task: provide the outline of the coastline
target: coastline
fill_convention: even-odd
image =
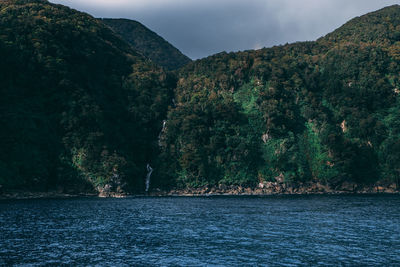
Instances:
[[[169,191],[155,189],[146,194],[132,194],[119,192],[95,193],[91,192],[81,193],[64,193],[57,191],[42,192],[22,191],[17,191],[3,192],[0,196],[0,200],[47,199],[45,198],[56,199],[86,197],[113,198],[140,197],[198,197],[221,196],[268,196],[291,195],[329,195],[352,194],[356,195],[369,194],[400,194],[400,190],[396,184],[386,184],[360,185],[346,182],[334,188],[320,183],[297,184],[295,185],[286,183],[270,182],[265,183],[260,183],[256,188],[238,186],[234,185],[230,186],[223,185],[215,186],[205,186],[197,188],[174,189]]]
[[[21,190],[17,191],[3,192],[0,196],[0,200],[14,200],[35,199],[48,199],[46,198],[53,199],[73,198],[78,197],[97,197],[98,195],[99,194],[91,193],[62,193],[55,191],[42,192],[26,191],[19,191]]]
[[[207,186],[196,188],[176,189],[169,191],[154,191],[149,193],[149,196],[261,196],[284,195],[329,195],[352,194],[400,194],[400,190],[396,184],[359,185],[352,183],[348,183],[346,182],[339,186],[332,187],[318,183],[300,184],[293,185],[293,184],[273,182],[266,182],[268,183],[259,184],[256,188],[252,188],[239,186],[228,186],[222,185],[209,187]]]

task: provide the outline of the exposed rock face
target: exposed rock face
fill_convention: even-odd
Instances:
[[[270,137],[269,133],[264,133],[266,134],[263,134],[261,139],[262,139],[264,143],[267,143],[268,140],[272,138]]]
[[[346,120],[343,120],[340,126],[342,130],[343,133],[346,133],[348,129],[347,127],[347,123]]]

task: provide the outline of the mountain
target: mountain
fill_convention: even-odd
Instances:
[[[335,31],[322,38],[329,41],[344,42],[342,41],[351,42],[364,42],[377,43],[385,46],[394,42],[400,41],[400,29],[399,25],[400,19],[398,16],[399,5],[394,5],[353,19]]]
[[[107,25],[116,22],[127,34],[134,22],[115,20],[98,20],[87,14],[42,0],[0,1],[0,175],[0,184],[4,190],[30,190],[95,191],[107,194],[114,192],[144,192],[147,164],[152,165],[151,189],[197,188],[207,186],[254,186],[278,181],[281,187],[291,184],[292,188],[306,184],[321,185],[336,188],[350,183],[354,186],[400,183],[400,7],[396,5],[353,19],[335,31],[313,42],[303,42],[252,51],[222,53],[189,63],[173,73],[166,71],[139,48],[149,39],[138,38],[142,43],[128,43]],[[171,52],[148,44],[144,48],[159,52],[167,62]]]
[[[125,19],[102,19],[102,22],[110,27],[125,40],[144,56],[150,59],[155,63],[169,70],[173,70],[178,69],[191,61],[191,59],[184,55],[176,48],[161,37],[137,21]]]
[[[47,190],[53,189],[82,191],[107,189],[116,190],[143,191],[147,163],[153,159],[158,148],[157,139],[175,81],[161,69],[145,58],[100,21],[88,15],[60,5],[38,0],[0,1],[0,125],[0,184],[4,189]]]
[[[293,184],[310,183],[328,184],[334,187],[344,183],[369,184],[379,182],[399,182],[400,172],[400,100],[399,96],[400,80],[400,7],[396,5],[353,19],[337,30],[314,42],[304,42],[253,51],[233,53],[221,53],[189,64],[180,70],[175,95],[176,106],[170,109],[163,139],[163,152],[165,180],[177,187],[193,187],[223,184],[254,186],[261,182],[282,180]]]

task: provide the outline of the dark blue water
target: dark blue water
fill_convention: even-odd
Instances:
[[[235,266],[274,265],[288,266],[307,265],[400,265],[400,196],[286,196],[282,197],[262,197],[154,198],[107,199],[87,198],[52,200],[28,200],[0,201],[0,265],[37,265],[50,264],[119,266],[123,265],[192,266],[212,265],[217,266],[231,265]]]

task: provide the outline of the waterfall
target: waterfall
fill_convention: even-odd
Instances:
[[[147,171],[147,173],[145,183],[145,192],[147,193],[149,191],[150,183],[151,176],[154,169],[151,167],[149,163],[148,163],[146,167]],[[158,138],[158,142],[159,146],[162,146],[161,141],[162,135],[166,128],[166,125],[167,121],[165,120],[163,120],[162,124],[162,128],[159,134]]]
[[[162,128],[159,134],[158,139],[158,145],[161,146],[162,146],[161,139],[162,135],[165,130],[167,121],[165,120],[163,120],[162,124]]]
[[[151,164],[147,164],[147,174],[145,184],[146,188],[145,186],[145,191],[148,192],[150,184],[150,180],[152,172],[153,172],[153,168],[149,165]]]

